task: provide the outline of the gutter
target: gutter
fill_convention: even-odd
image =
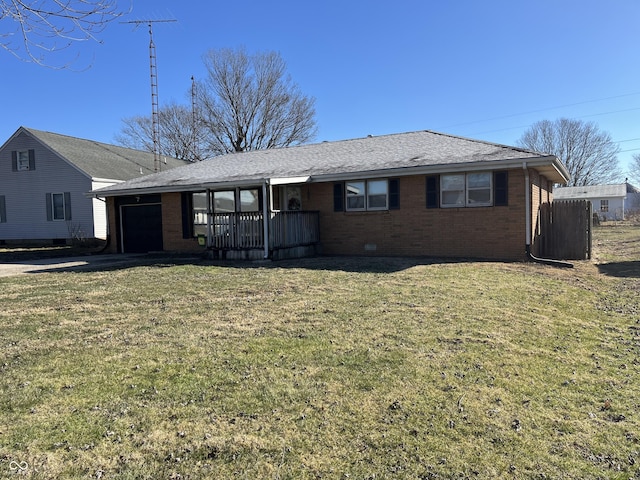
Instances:
[[[534,262],[552,266],[568,268],[573,268],[574,265],[570,263],[551,259],[544,259],[534,256],[531,251],[531,234],[532,230],[531,219],[531,203],[530,178],[526,161],[523,161],[522,166],[525,177],[525,214],[526,234],[525,249],[527,257]]]

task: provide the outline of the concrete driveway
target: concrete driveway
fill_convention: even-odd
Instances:
[[[88,255],[76,257],[67,257],[18,262],[0,263],[0,277],[3,277],[16,275],[41,273],[55,271],[69,271],[96,270],[123,267],[136,264],[142,262],[146,256],[142,254],[106,254],[102,255]]]

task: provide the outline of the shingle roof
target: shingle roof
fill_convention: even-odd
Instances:
[[[154,173],[154,157],[153,153],[123,147],[29,128],[21,127],[21,129],[47,146],[56,153],[93,178],[116,180],[127,180]],[[161,169],[168,169],[186,165],[185,161],[172,158],[162,158]]]
[[[554,189],[554,200],[592,199],[595,198],[622,198],[626,196],[627,191],[626,184],[615,184],[611,185],[597,185],[587,186],[563,187]]]
[[[187,166],[143,177],[99,190],[100,194],[115,195],[141,191],[170,191],[191,190],[204,187],[239,184],[292,177],[309,177],[309,181],[327,181],[339,177],[375,176],[412,174],[419,170],[440,172],[468,169],[520,168],[523,161],[541,170],[554,182],[565,183],[568,179],[568,172],[555,157],[517,148],[428,131],[413,132],[378,136],[281,148],[229,154]]]

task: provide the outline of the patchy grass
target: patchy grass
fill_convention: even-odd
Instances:
[[[534,264],[420,262],[409,259],[312,259],[268,265],[162,264],[99,272],[55,273],[0,278],[0,374],[0,477],[22,474],[33,479],[82,478],[232,478],[305,479],[328,478],[637,478],[640,474],[640,388],[638,377],[640,347],[640,270],[614,275],[615,265],[640,260],[633,245],[622,254],[621,242],[634,241],[620,230],[599,228],[594,242],[603,266],[579,261],[574,269],[560,269]]]

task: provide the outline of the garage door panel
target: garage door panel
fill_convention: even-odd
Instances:
[[[141,205],[121,206],[123,253],[144,253],[152,251],[160,251],[163,249],[162,226],[162,213],[160,204],[145,204]]]

